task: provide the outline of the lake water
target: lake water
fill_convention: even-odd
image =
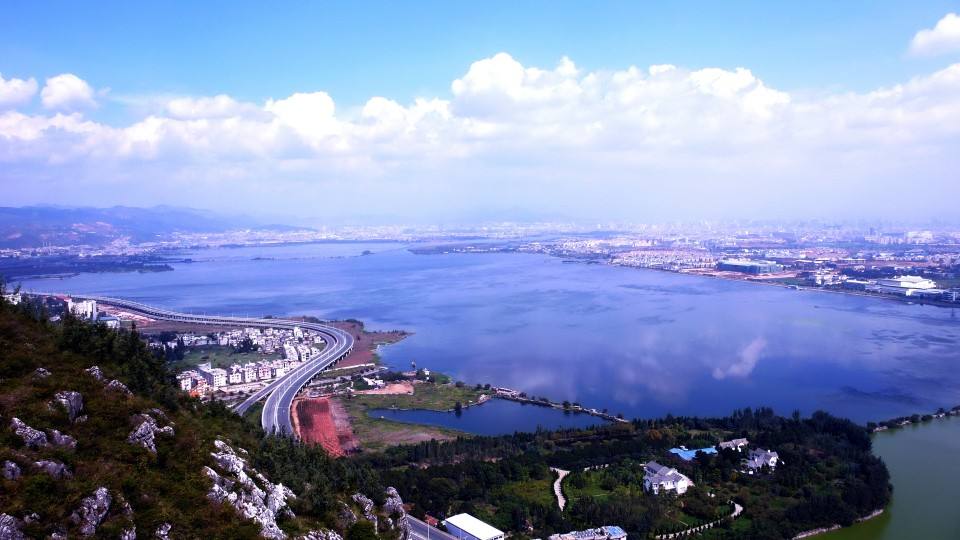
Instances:
[[[565,428],[583,428],[609,422],[587,414],[567,412],[541,406],[519,403],[498,399],[494,399],[483,404],[465,408],[461,413],[420,410],[407,410],[373,409],[368,414],[372,417],[407,423],[421,424],[444,427],[481,435],[503,435],[518,432],[533,432],[540,428],[550,430]]]
[[[901,540],[905,539],[944,540],[960,538],[960,515],[957,511],[957,501],[960,497],[960,430],[960,419],[950,418],[876,434],[874,438],[874,452],[883,458],[889,468],[894,489],[893,501],[885,513],[873,519],[842,530],[816,537],[823,540]]]
[[[724,415],[739,407],[767,405],[784,414],[825,409],[863,422],[960,404],[960,321],[957,310],[875,299],[601,265],[569,264],[548,256],[511,254],[412,255],[403,245],[354,243],[202,250],[184,253],[197,262],[174,265],[176,271],[157,273],[85,274],[60,280],[24,281],[25,288],[120,296],[178,310],[237,315],[313,315],[324,318],[358,318],[379,329],[400,328],[416,334],[382,351],[386,364],[406,369],[414,359],[418,366],[445,372],[469,383],[489,383],[633,416],[655,417],[667,414]]]

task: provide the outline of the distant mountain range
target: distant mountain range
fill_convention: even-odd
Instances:
[[[296,229],[285,225],[269,225],[245,216],[227,216],[197,209],[167,206],[144,208],[118,206],[107,208],[40,206],[24,207],[0,207],[0,247],[17,248],[50,245],[66,245],[77,244],[100,245],[126,235],[136,242],[157,240],[176,232],[220,232],[235,229],[249,228],[279,230]]]

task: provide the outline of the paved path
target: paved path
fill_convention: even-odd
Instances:
[[[742,513],[744,508],[735,502],[733,502],[734,508],[733,512],[727,517],[694,527],[689,528],[678,532],[658,535],[657,534],[654,538],[658,540],[666,540],[679,538],[703,532],[718,525],[724,519],[735,519]]]
[[[550,470],[557,473],[558,477],[553,484],[554,491],[558,504],[560,510],[563,511],[566,505],[566,500],[563,494],[561,485],[564,478],[570,474],[570,471],[552,467],[551,466]]]

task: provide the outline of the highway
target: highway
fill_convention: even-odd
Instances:
[[[409,526],[411,540],[459,540],[455,536],[430,526],[424,522],[408,514],[407,518]]]
[[[354,338],[346,331],[324,324],[278,319],[274,319],[200,315],[175,312],[129,300],[91,295],[67,295],[59,293],[24,293],[36,296],[69,296],[75,299],[94,300],[100,303],[124,309],[129,312],[157,320],[224,326],[291,329],[295,327],[320,333],[327,343],[320,354],[253,394],[233,409],[237,414],[243,415],[257,402],[266,398],[261,419],[262,428],[268,433],[294,435],[291,416],[293,399],[306,384],[322,371],[349,355],[354,345]]]

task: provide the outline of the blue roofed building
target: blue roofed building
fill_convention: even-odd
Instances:
[[[679,448],[672,448],[668,451],[686,461],[692,461],[698,452],[702,452],[705,454],[717,454],[716,448],[712,447],[707,447],[696,449],[688,449],[684,446],[680,446]]]

